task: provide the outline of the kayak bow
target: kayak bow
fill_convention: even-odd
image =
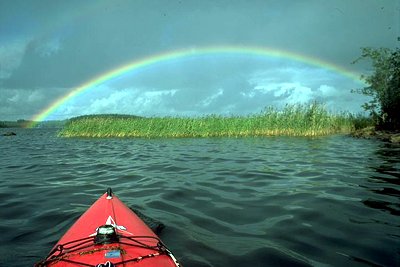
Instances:
[[[35,265],[36,267],[49,266],[59,267],[76,266],[111,267],[118,266],[122,266],[126,267],[130,266],[145,267],[155,266],[162,267],[179,267],[181,266],[171,252],[151,229],[131,210],[115,196],[110,188],[74,223],[74,224],[57,243],[46,258]]]

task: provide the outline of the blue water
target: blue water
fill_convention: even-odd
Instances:
[[[220,266],[400,266],[400,147],[375,140],[356,139],[345,136],[334,136],[318,138],[269,137],[265,138],[145,139],[69,139],[56,137],[56,130],[36,129],[13,129],[18,136],[0,138],[0,266],[30,266],[45,256],[60,237],[85,210],[109,187],[129,206],[166,225],[160,236],[185,267]]]

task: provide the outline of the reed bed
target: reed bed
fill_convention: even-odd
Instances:
[[[213,115],[192,118],[186,117],[157,117],[147,118],[131,116],[106,115],[88,116],[84,116],[79,118],[71,119],[59,133],[59,136],[66,137],[95,137],[99,138],[112,137],[174,138],[183,137],[245,137],[268,136],[320,136],[341,133],[348,133],[354,129],[353,117],[349,114],[344,113],[340,114],[330,114],[323,105],[314,103],[310,105],[287,105],[284,109],[280,110],[273,108],[268,108],[259,114],[244,116],[223,116]]]

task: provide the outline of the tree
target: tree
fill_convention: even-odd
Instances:
[[[385,130],[400,130],[400,118],[399,114],[400,106],[400,49],[398,48],[394,50],[383,48],[378,49],[370,48],[362,48],[362,54],[354,63],[364,59],[368,59],[372,61],[373,72],[369,75],[361,75],[361,78],[366,82],[367,86],[356,91],[357,92],[372,97],[368,103],[363,104],[363,108],[367,111],[369,111],[373,119],[375,120],[377,128]]]

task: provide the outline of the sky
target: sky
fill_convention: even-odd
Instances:
[[[134,0],[68,0],[0,0],[0,120],[36,119],[45,120],[60,120],[86,114],[118,113],[145,116],[201,116],[210,114],[229,115],[246,115],[259,113],[269,106],[281,108],[288,104],[306,104],[317,100],[334,112],[362,112],[361,104],[368,99],[350,91],[364,86],[358,76],[372,72],[369,61],[352,64],[361,54],[361,47],[380,47],[395,48],[400,46],[400,0],[262,0],[242,1]],[[118,74],[117,70],[126,65],[136,66]],[[141,65],[137,62],[149,62]]]

